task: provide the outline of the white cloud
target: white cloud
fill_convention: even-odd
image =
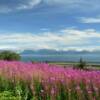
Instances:
[[[0,7],[0,13],[7,13],[12,11],[12,9],[8,7]]]
[[[42,0],[28,0],[30,1],[27,0],[27,3],[25,4],[19,4],[21,5],[15,8],[19,10],[26,9],[32,9],[33,7],[38,5],[41,1]]]
[[[48,4],[50,5],[54,5],[58,6],[56,5],[64,7],[66,10],[70,10],[71,9],[75,11],[73,12],[79,11],[88,12],[92,11],[90,12],[97,11],[98,9],[98,12],[100,8],[99,3],[100,5],[100,0],[43,0]]]
[[[81,23],[91,23],[89,24],[94,23],[100,23],[100,17],[93,17],[95,18],[89,17],[91,18],[87,17],[82,17],[79,19]]]
[[[1,0],[0,3],[0,13],[7,13],[13,11],[20,10],[31,9],[38,5],[41,1],[42,0],[15,0],[17,1],[13,0],[8,0],[10,1],[7,0],[3,1]]]
[[[36,34],[30,33],[8,33],[0,34],[0,49],[13,49],[17,50],[32,49],[48,49],[65,50],[71,49],[82,50],[84,49],[87,50],[100,49],[100,32],[98,32],[93,29],[82,30],[74,29],[70,29],[66,28],[66,29],[61,30],[57,32],[44,32]]]

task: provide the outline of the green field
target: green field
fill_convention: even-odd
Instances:
[[[71,67],[76,66],[80,63],[78,62],[49,62],[49,64],[53,65],[51,64],[56,65],[60,65],[66,67],[73,66]],[[96,69],[100,70],[100,65],[95,63],[86,63],[86,68],[92,69]]]

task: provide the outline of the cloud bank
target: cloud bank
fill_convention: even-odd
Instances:
[[[60,30],[57,32],[44,32],[36,34],[35,32],[35,34],[31,33],[10,33],[0,34],[0,49],[13,50],[23,50],[28,49],[32,50],[43,49],[47,49],[64,50],[74,49],[77,50],[87,50],[92,51],[90,50],[100,49],[100,32],[95,31],[97,30],[91,29],[84,30],[72,29],[67,28],[65,29]]]
[[[81,23],[93,24],[100,23],[100,17],[82,17],[80,18],[79,19]]]
[[[89,11],[93,12],[94,11],[99,11],[100,8],[99,3],[100,5],[100,0],[87,0],[89,1],[85,0],[8,0],[10,1],[6,0],[0,0],[0,12],[2,13],[14,11],[18,10],[33,9],[35,6],[38,7],[40,3],[41,4],[51,6],[58,7],[56,8],[60,7],[62,11],[65,10],[65,11],[72,10],[85,11],[85,12]]]

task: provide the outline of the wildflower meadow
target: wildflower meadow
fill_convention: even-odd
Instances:
[[[100,100],[100,71],[98,70],[91,70],[87,71],[87,70],[74,69],[70,66],[64,68],[61,66],[56,65],[52,65],[45,63],[36,63],[26,62],[28,63],[17,61],[0,61],[0,100]]]

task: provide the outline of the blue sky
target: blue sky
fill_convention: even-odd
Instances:
[[[33,50],[42,49],[47,49],[66,50],[74,50],[72,49],[79,50],[100,50],[100,4],[100,0],[0,0],[0,49],[15,50],[22,50],[29,49]]]

